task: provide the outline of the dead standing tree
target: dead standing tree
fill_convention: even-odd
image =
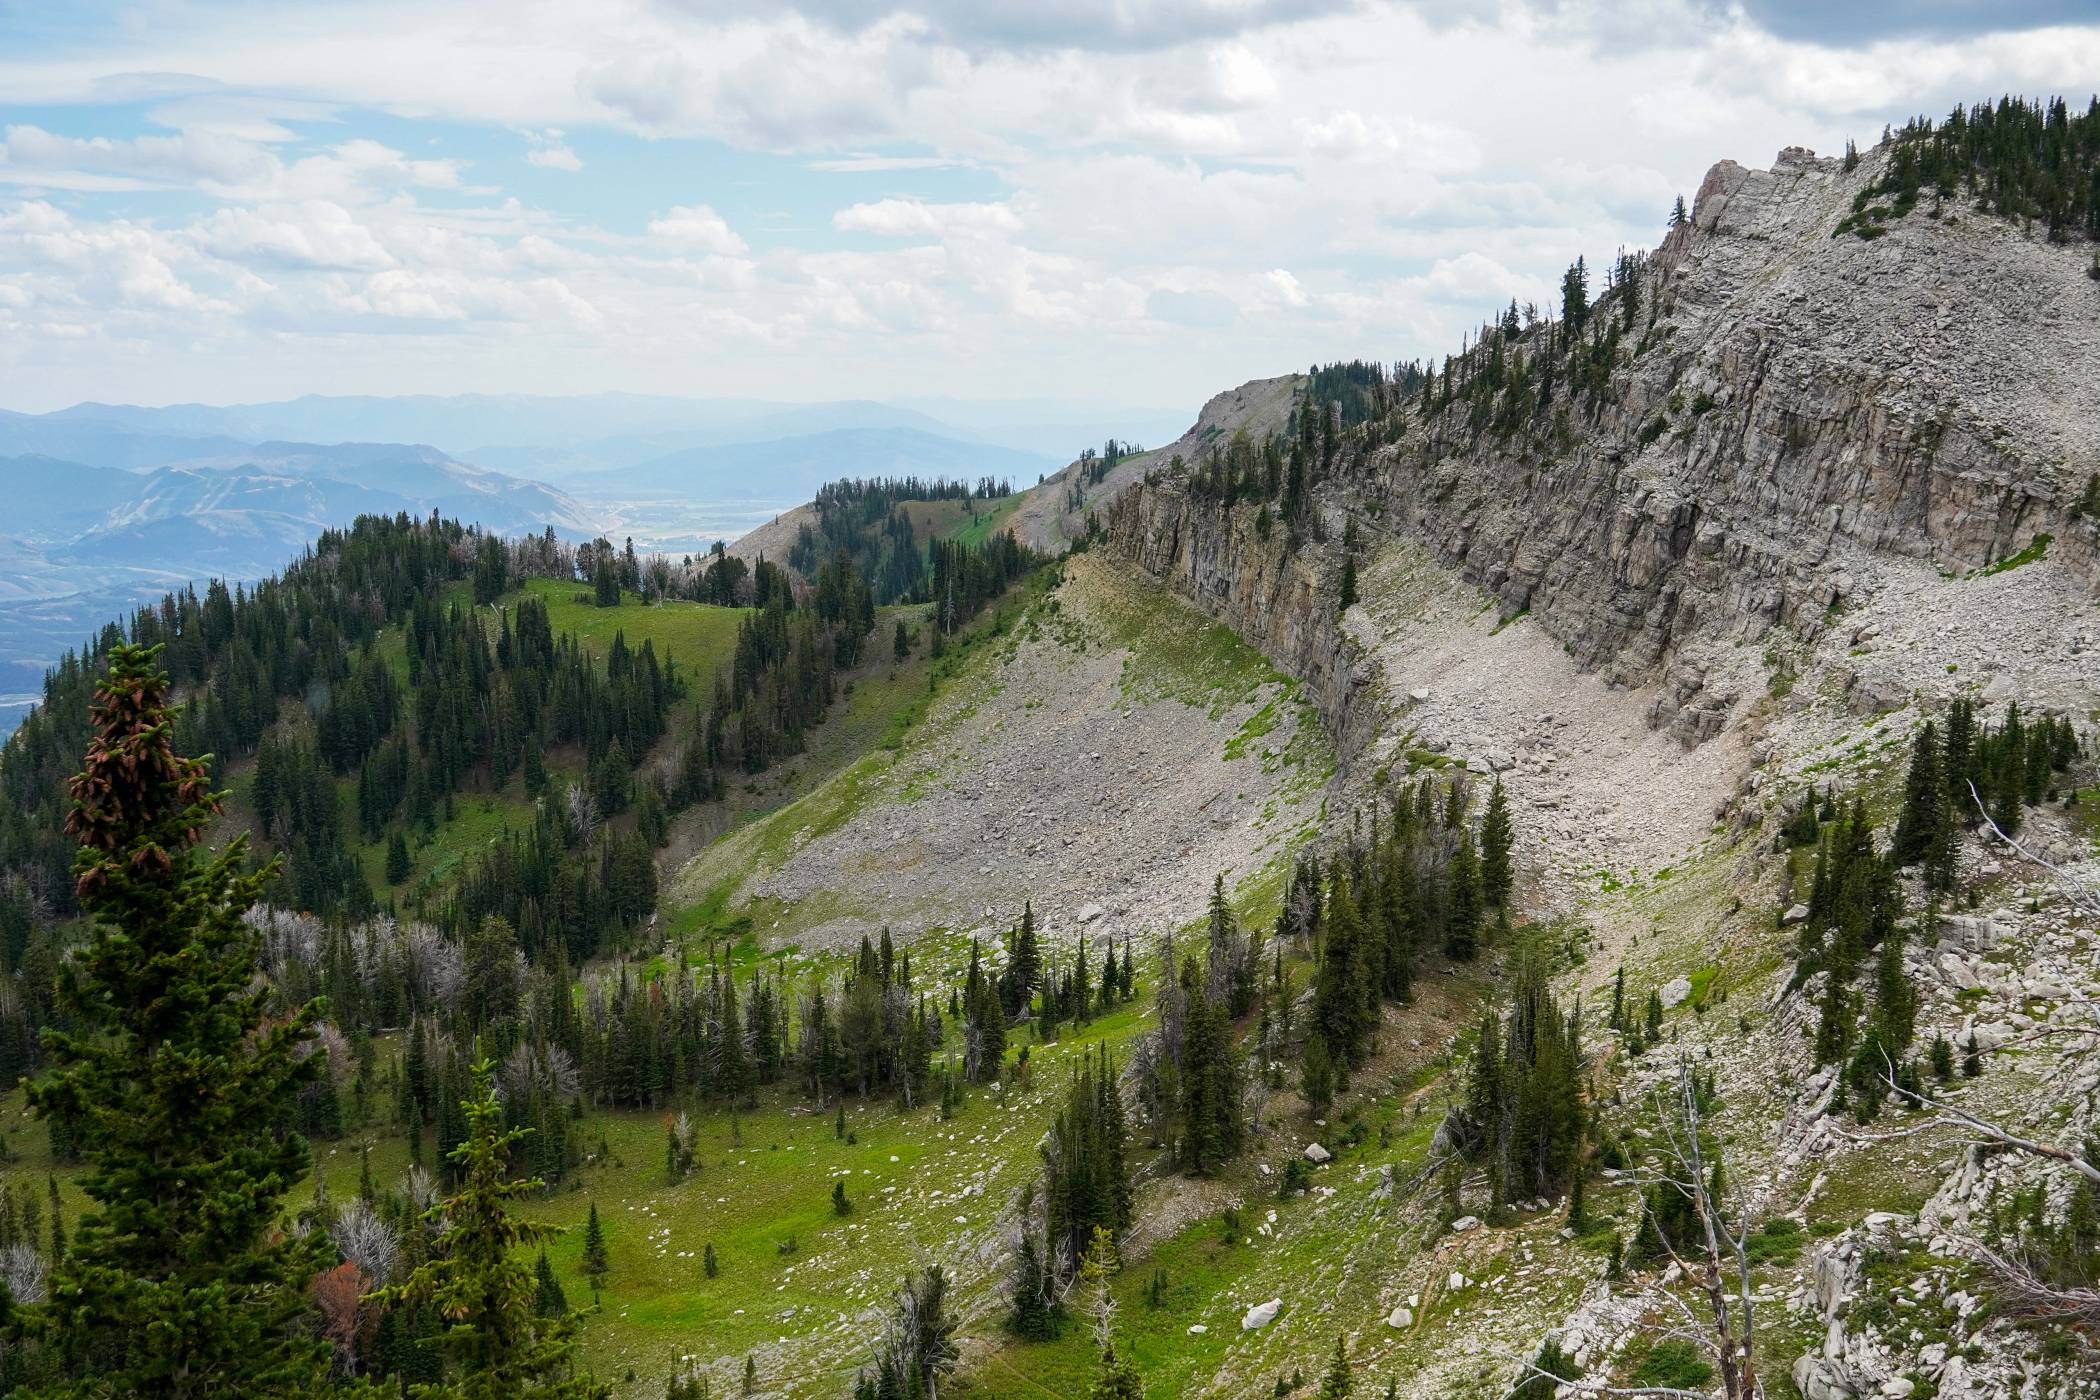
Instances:
[[[1677,1194],[1685,1204],[1689,1225],[1676,1239],[1654,1210],[1648,1213],[1657,1240],[1679,1275],[1691,1281],[1704,1303],[1704,1313],[1668,1287],[1652,1287],[1646,1297],[1671,1319],[1658,1330],[1662,1338],[1688,1341],[1713,1361],[1726,1400],[1763,1400],[1765,1392],[1757,1371],[1751,1274],[1747,1248],[1752,1210],[1739,1201],[1732,1227],[1725,1202],[1716,1193],[1718,1159],[1705,1142],[1702,1105],[1689,1060],[1680,1056],[1674,1086],[1656,1095],[1663,1140],[1655,1165],[1637,1175],[1644,1189]],[[1558,1376],[1527,1361],[1519,1384],[1542,1379],[1582,1395],[1672,1397],[1676,1400],[1711,1400],[1708,1390],[1668,1386],[1627,1386]]]

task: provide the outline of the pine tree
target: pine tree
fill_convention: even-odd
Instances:
[[[1480,886],[1482,897],[1489,906],[1499,909],[1506,907],[1513,885],[1512,853],[1513,835],[1506,793],[1499,776],[1493,786],[1482,824],[1481,839]]]
[[[1236,1154],[1241,1146],[1240,1068],[1231,1043],[1231,1025],[1225,1010],[1207,995],[1193,959],[1184,960],[1181,984],[1187,1007],[1181,1070],[1182,1132],[1179,1150],[1181,1168],[1192,1174],[1206,1174]]]
[[[1480,891],[1478,860],[1471,832],[1462,831],[1448,870],[1449,884],[1446,913],[1445,953],[1454,961],[1469,961],[1477,955]]]
[[[1672,229],[1681,228],[1689,221],[1685,202],[1681,193],[1676,196],[1667,225]]]
[[[1579,1234],[1587,1232],[1590,1222],[1586,1212],[1586,1174],[1579,1160],[1570,1181],[1567,1209],[1567,1226]]]
[[[417,1400],[606,1400],[611,1389],[570,1373],[574,1343],[568,1319],[536,1319],[534,1273],[515,1258],[515,1247],[545,1239],[551,1228],[517,1218],[507,1203],[543,1189],[539,1179],[509,1179],[505,1162],[510,1149],[531,1130],[501,1128],[502,1109],[493,1090],[493,1064],[484,1060],[473,1067],[473,1091],[465,1106],[468,1134],[453,1152],[462,1184],[457,1193],[433,1207],[424,1218],[440,1231],[437,1255],[415,1269],[403,1283],[373,1295],[382,1306],[429,1307],[446,1323],[429,1342],[445,1359],[446,1381],[410,1388]]]
[[[1345,612],[1358,601],[1356,560],[1353,552],[1345,555],[1340,585],[1339,610]]]
[[[1306,1040],[1301,1071],[1301,1095],[1314,1117],[1324,1117],[1333,1100],[1334,1086],[1333,1064],[1324,1035],[1315,1030]]]
[[[543,1318],[564,1318],[569,1311],[565,1294],[543,1247],[535,1263],[535,1287],[533,1309],[534,1315]]]
[[[1055,1315],[1050,1300],[1050,1283],[1042,1252],[1033,1233],[1024,1228],[1017,1253],[1011,1298],[1011,1326],[1017,1335],[1029,1341],[1047,1340],[1055,1333]]]
[[[1564,1352],[1557,1338],[1549,1338],[1542,1346],[1525,1377],[1510,1393],[1508,1400],[1552,1400],[1559,1390],[1561,1381],[1571,1381],[1579,1378],[1582,1372]]]
[[[312,1006],[266,1017],[269,992],[256,978],[260,936],[241,919],[278,867],[245,873],[246,845],[238,836],[214,856],[195,846],[224,795],[209,790],[206,761],[176,756],[157,647],[115,646],[92,712],[94,729],[65,828],[81,842],[75,891],[95,930],[57,986],[66,1029],[43,1032],[52,1072],[29,1089],[30,1102],[89,1162],[82,1186],[92,1204],[52,1272],[49,1301],[29,1322],[54,1347],[79,1393],[166,1396],[307,1394],[322,1387],[329,1351],[307,1326],[306,1283],[324,1261],[325,1237],[295,1238],[278,1232],[281,1197],[310,1170],[305,1142],[280,1131],[299,1089],[322,1072],[319,1058],[298,1053],[316,1018]]]
[[[602,1286],[602,1281],[610,1270],[609,1251],[597,1208],[593,1200],[589,1208],[582,1250],[582,1268],[591,1281],[594,1292]]]
[[[1063,1285],[1097,1229],[1107,1229],[1114,1238],[1131,1223],[1132,1196],[1126,1157],[1124,1116],[1113,1063],[1105,1053],[1089,1053],[1069,1083],[1065,1104],[1055,1118],[1043,1148],[1047,1265],[1053,1272],[1053,1284]]]
[[[390,885],[399,885],[409,878],[413,868],[412,861],[404,832],[397,828],[390,834],[385,863],[385,880]]]
[[[1952,887],[1954,822],[1948,801],[1948,780],[1937,730],[1933,723],[1927,721],[1916,738],[1906,782],[1904,801],[1893,838],[1894,854],[1901,865],[1924,865],[1928,887],[1943,890]]]
[[[832,1211],[835,1216],[842,1217],[851,1214],[852,1206],[846,1192],[843,1180],[835,1180],[831,1196]]]
[[[1323,1377],[1318,1394],[1318,1400],[1348,1400],[1354,1390],[1353,1371],[1347,1355],[1345,1339],[1338,1334],[1333,1356],[1328,1369]]]
[[[50,1219],[50,1237],[49,1260],[54,1268],[62,1262],[66,1254],[67,1246],[62,1203],[55,1176],[47,1175]],[[4,1328],[4,1320],[0,1320],[0,1328]]]
[[[705,1245],[703,1253],[703,1271],[706,1278],[713,1279],[719,1276],[719,1267],[718,1258],[713,1244],[710,1242]]]

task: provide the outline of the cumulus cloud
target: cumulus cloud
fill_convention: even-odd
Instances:
[[[199,249],[224,260],[292,269],[329,269],[349,271],[375,271],[394,266],[396,261],[370,229],[356,220],[346,208],[332,202],[316,200],[293,206],[220,209],[191,227],[188,235]]]
[[[702,252],[725,255],[740,255],[747,250],[746,245],[721,216],[705,204],[673,207],[665,216],[651,220],[647,226],[649,236],[662,242]]]

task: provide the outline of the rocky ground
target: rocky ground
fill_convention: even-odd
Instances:
[[[778,928],[762,914],[761,932],[811,948],[840,946],[888,925],[905,934],[928,929],[1004,932],[1029,900],[1054,942],[1080,931],[1148,938],[1200,915],[1218,874],[1237,887],[1292,851],[1321,813],[1320,789],[1331,766],[1323,737],[1287,682],[1241,643],[1162,591],[1085,555],[1067,564],[1064,581],[989,655],[972,662],[896,752],[874,755],[843,776],[841,792],[822,792],[709,849],[679,879],[688,894],[731,880],[728,904],[778,913]]]

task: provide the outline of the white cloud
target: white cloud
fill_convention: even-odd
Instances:
[[[573,173],[583,169],[583,162],[565,141],[561,130],[552,128],[542,131],[528,131],[524,133],[529,145],[526,161],[535,167],[557,169]]]
[[[1654,241],[1671,197],[1723,156],[1761,165],[1786,143],[1831,148],[1909,114],[2003,91],[2083,90],[2100,66],[2100,28],[1891,40],[1848,51],[1783,39],[1699,0],[1645,0],[1632,22],[1595,5],[1472,4],[1454,21],[1386,2],[1286,5],[1277,0],[1085,0],[982,6],[956,0],[693,4],[690,0],[466,0],[442,13],[402,0],[355,12],[292,0],[267,19],[207,4],[143,9],[93,51],[0,54],[0,90],[19,102],[149,102],[150,135],[66,136],[23,118],[0,140],[0,367],[18,395],[164,398],[313,388],[682,387],[698,365],[726,392],[776,393],[783,382],[872,395],[941,380],[959,392],[996,392],[1018,375],[1052,392],[1196,398],[1231,381],[1342,355],[1438,355],[1501,303],[1549,298],[1561,266]],[[419,120],[477,127],[505,158],[572,174],[540,209],[471,184],[499,177],[447,155],[477,150],[470,137],[425,146]],[[635,136],[721,142],[793,197],[709,184],[710,203],[670,204],[694,183],[685,147]],[[592,181],[614,177],[663,175],[643,229],[598,227]]]
[[[395,266],[396,261],[370,229],[356,220],[346,208],[329,201],[315,200],[296,205],[251,209],[223,208],[193,226],[189,233],[196,246],[215,257],[236,262],[288,268],[375,271]]]
[[[648,236],[662,242],[709,253],[738,256],[746,251],[746,245],[722,217],[706,204],[673,207],[667,215],[651,220],[647,227]]]
[[[108,181],[103,187],[176,188],[196,185],[220,190],[266,176],[276,162],[254,143],[206,131],[128,139],[78,138],[52,133],[34,124],[9,125],[0,137],[0,177],[23,183],[77,176]]]
[[[889,156],[874,154],[857,154],[843,157],[814,160],[807,163],[807,169],[825,173],[881,173],[955,168],[967,162],[941,156]]]
[[[1421,286],[1429,296],[1480,312],[1505,304],[1512,299],[1520,301],[1529,299],[1543,303],[1547,300],[1548,286],[1539,280],[1515,272],[1493,259],[1476,252],[1466,252],[1455,257],[1438,260],[1421,280]]]
[[[1023,223],[1011,206],[1005,203],[932,203],[917,199],[891,198],[869,203],[856,204],[835,212],[832,226],[842,231],[894,236],[942,237],[951,235],[1018,233]]]
[[[533,147],[527,154],[528,163],[536,167],[558,169],[570,172],[581,171],[583,163],[571,148],[564,144],[557,144]]]
[[[1214,91],[1220,101],[1232,107],[1252,107],[1266,105],[1280,96],[1279,82],[1264,61],[1243,44],[1234,43],[1215,49],[1209,58]]]

